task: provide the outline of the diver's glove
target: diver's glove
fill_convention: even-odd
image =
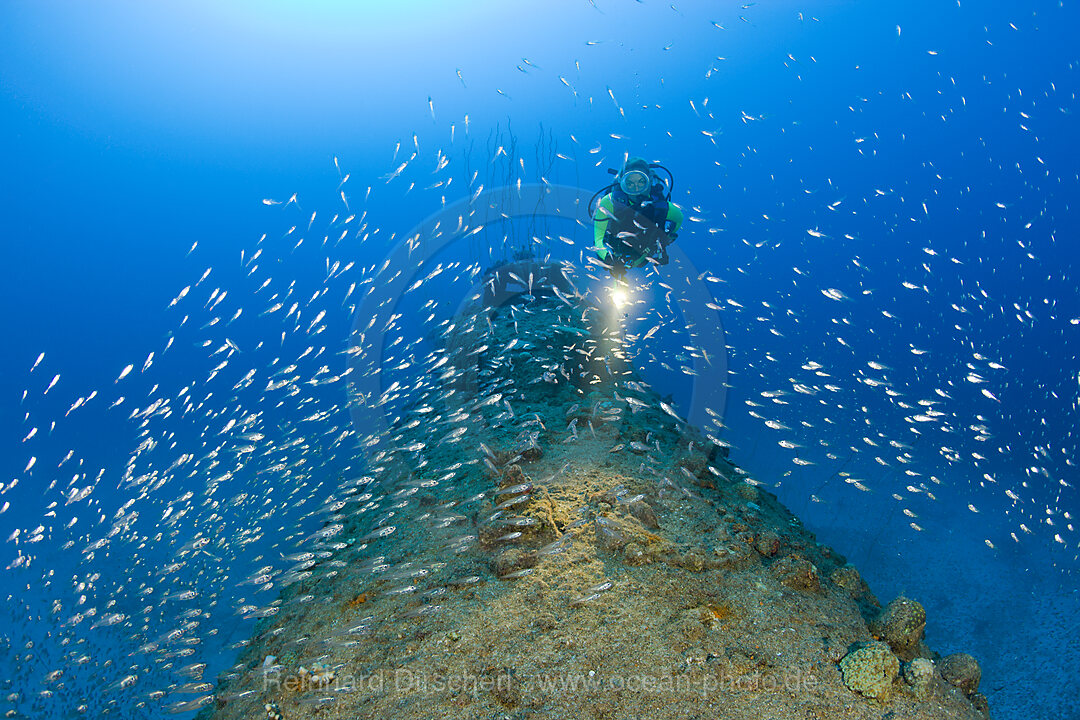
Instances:
[[[667,242],[667,244],[671,244],[675,242],[678,237],[678,233],[670,232],[672,233],[668,233]]]
[[[610,272],[613,278],[617,280],[624,280],[626,275],[626,266],[622,263],[618,261],[613,261]]]

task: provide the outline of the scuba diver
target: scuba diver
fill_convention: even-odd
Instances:
[[[658,163],[648,163],[640,157],[627,158],[620,172],[609,168],[609,173],[615,175],[615,181],[595,194],[589,205],[594,225],[594,245],[599,258],[609,267],[612,277],[624,281],[627,268],[641,267],[649,261],[662,265],[668,264],[667,246],[675,240],[684,218],[681,209],[670,200],[674,180],[671,172]],[[664,170],[669,177],[666,183],[654,173],[654,169]],[[598,194],[602,195],[593,212],[592,205]]]

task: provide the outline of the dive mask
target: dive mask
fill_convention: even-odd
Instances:
[[[623,173],[619,180],[619,184],[622,190],[629,196],[639,196],[647,193],[650,187],[650,179],[648,174],[640,170],[632,170]]]

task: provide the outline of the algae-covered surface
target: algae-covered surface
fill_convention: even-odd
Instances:
[[[960,687],[943,680],[919,625],[894,619],[910,617],[909,604],[894,604],[888,617],[857,571],[807,529],[701,429],[691,427],[638,376],[625,353],[619,316],[568,297],[533,291],[522,304],[494,309],[475,306],[441,335],[443,364],[430,372],[365,476],[347,480],[327,505],[326,525],[291,569],[264,591],[281,593],[204,715],[219,718],[910,718],[984,718],[984,700],[969,683]],[[897,658],[891,678],[857,663],[864,657]],[[870,694],[854,682],[869,676]]]

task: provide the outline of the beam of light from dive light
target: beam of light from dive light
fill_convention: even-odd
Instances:
[[[620,309],[626,306],[630,300],[630,294],[628,288],[617,284],[612,290],[612,299],[615,306]]]

